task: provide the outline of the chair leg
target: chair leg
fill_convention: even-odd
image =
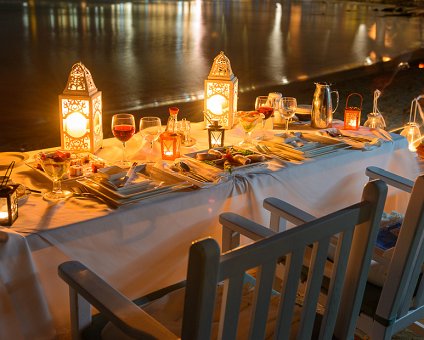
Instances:
[[[70,299],[70,303],[71,325],[71,335],[73,340],[81,340],[81,334],[82,330],[91,324],[91,305],[73,289],[71,287],[69,291]]]

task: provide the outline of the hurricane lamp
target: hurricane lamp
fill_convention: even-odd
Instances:
[[[161,151],[161,155],[163,160],[174,160],[179,157],[180,157],[180,151],[181,139],[179,134],[174,132],[164,131],[160,136]]]
[[[18,217],[18,206],[17,189],[19,185],[10,185],[6,186],[0,186],[0,226],[11,226]]]
[[[90,72],[80,61],[72,66],[65,89],[59,97],[60,127],[61,131],[61,147],[66,150],[95,152],[102,147],[103,140],[102,119],[102,93],[96,88]]]
[[[224,145],[225,129],[220,125],[218,120],[212,120],[212,124],[208,125],[208,134],[209,148],[223,147]]]
[[[233,124],[234,113],[237,109],[238,80],[232,71],[230,61],[226,55],[221,51],[219,55],[215,57],[208,77],[205,81],[204,110],[204,118],[206,126],[212,123],[212,120],[218,120],[219,123],[223,128],[228,129],[232,128]]]
[[[406,138],[408,142],[408,149],[412,152],[416,152],[418,145],[422,142],[422,138],[419,125],[416,121],[417,110],[420,109],[420,115],[421,113],[421,109],[419,101],[424,96],[420,96],[412,100],[410,110],[410,114],[409,121],[404,127],[400,134]]]
[[[349,94],[346,100],[346,104],[344,114],[344,129],[347,130],[358,130],[360,125],[361,116],[362,104],[363,100],[362,96],[358,93],[353,93]],[[360,103],[359,107],[355,106],[349,106],[349,99],[353,96],[355,96],[360,98]]]

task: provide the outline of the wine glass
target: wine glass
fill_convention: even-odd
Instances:
[[[251,141],[251,134],[253,130],[261,119],[265,116],[261,113],[257,111],[240,111],[236,113],[240,123],[245,132],[245,135],[243,141],[238,145],[243,146],[251,146],[252,142]]]
[[[131,165],[126,159],[126,142],[134,135],[135,131],[135,120],[133,115],[124,113],[122,114],[115,114],[112,118],[112,131],[114,136],[123,143],[123,154],[122,161],[116,163],[123,166],[127,167]]]
[[[43,169],[46,174],[52,179],[53,183],[52,191],[45,193],[43,196],[44,199],[50,201],[58,201],[69,197],[73,194],[70,191],[62,190],[61,185],[61,180],[64,175],[68,173],[69,167],[70,167],[71,155],[69,151],[61,150],[58,150],[50,152],[41,152],[37,154],[36,158],[38,163]]]
[[[297,103],[296,98],[290,97],[282,97],[279,102],[279,103],[278,107],[281,114],[285,119],[286,126],[285,133],[287,135],[289,134],[288,129],[290,119],[294,116],[297,108]]]
[[[140,134],[144,139],[145,141],[150,143],[150,154],[152,153],[153,147],[154,142],[158,139],[161,132],[161,121],[159,117],[142,117],[140,121],[139,130]]]
[[[262,128],[264,131],[266,120],[268,119],[272,116],[274,109],[268,99],[268,96],[257,96],[255,102],[255,109],[259,112],[263,114],[262,124]],[[265,134],[263,130],[262,139],[265,139]]]

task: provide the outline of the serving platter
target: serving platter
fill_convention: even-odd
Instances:
[[[177,177],[166,173],[155,167],[151,164],[146,164],[137,170],[139,174],[149,179],[133,185],[127,191],[123,190],[115,190],[99,177],[94,175],[83,178],[77,180],[78,183],[82,185],[95,194],[112,202],[118,206],[154,197],[168,193],[192,187],[192,184]]]
[[[235,146],[227,146],[229,147],[216,148],[198,151],[184,154],[184,157],[194,160],[204,166],[208,166],[225,172],[226,171],[231,172],[256,166],[263,165],[272,158],[255,151],[248,149]],[[217,155],[217,159],[207,158],[208,154],[219,152],[222,156]]]

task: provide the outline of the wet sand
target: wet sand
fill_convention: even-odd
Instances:
[[[385,117],[388,131],[401,126],[408,121],[411,100],[424,92],[424,68],[419,68],[419,62],[424,63],[424,48],[404,55],[387,62],[382,62],[372,65],[291,83],[279,86],[266,87],[243,93],[239,93],[238,110],[253,110],[256,96],[265,95],[271,92],[280,92],[285,96],[293,96],[297,98],[299,104],[310,104],[315,88],[314,82],[323,81],[331,83],[333,89],[338,89],[340,96],[340,103],[334,117],[342,120],[347,96],[351,93],[357,92],[363,96],[363,106],[361,120],[363,125],[368,113],[372,112],[374,90],[378,89],[382,92],[378,107]],[[34,141],[30,131],[24,131],[18,136],[6,130],[2,136],[2,142],[0,146],[0,151],[25,151],[49,147],[59,146],[59,125],[56,131],[48,133],[43,139]],[[180,109],[179,119],[184,118],[195,122],[203,120],[203,101],[195,101],[177,105]],[[167,106],[156,107],[132,112],[136,117],[137,123],[142,116],[153,115],[165,116],[168,110]],[[105,138],[112,137],[110,129],[110,117],[104,115],[103,128]],[[404,67],[399,67],[399,63],[403,63]],[[405,67],[406,62],[409,67]]]

